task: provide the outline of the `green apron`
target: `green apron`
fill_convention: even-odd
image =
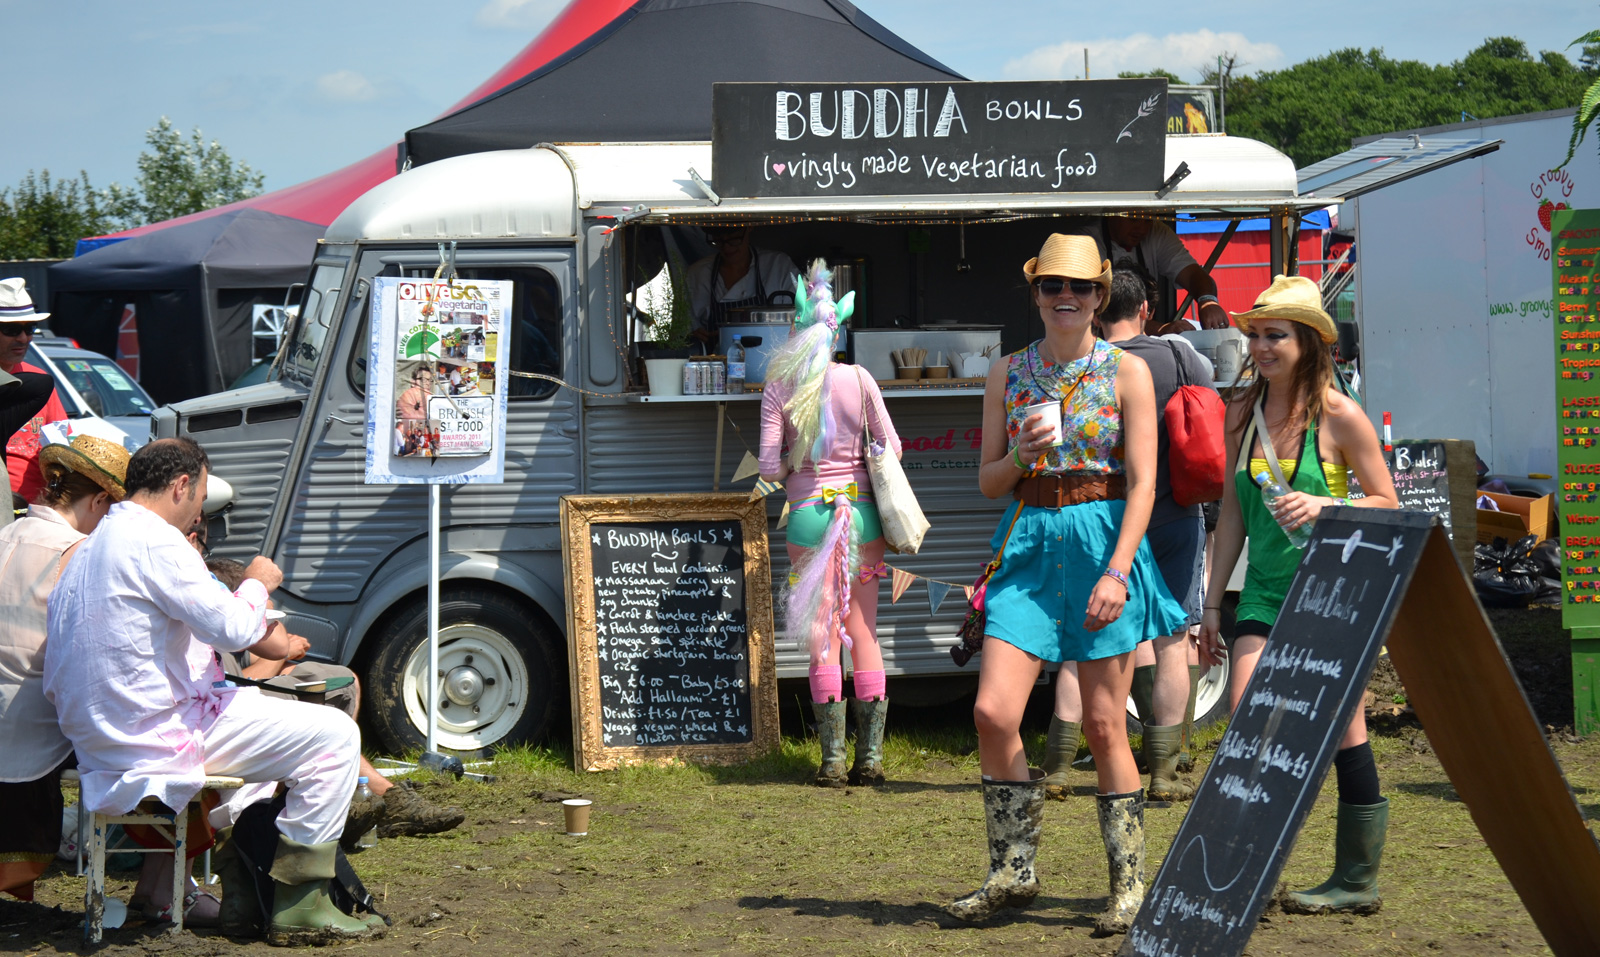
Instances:
[[[1248,568],[1236,616],[1238,621],[1253,620],[1272,626],[1284,602],[1289,586],[1304,553],[1293,545],[1264,502],[1259,487],[1249,472],[1249,459],[1254,443],[1255,430],[1253,424],[1247,430],[1239,455],[1241,466],[1235,475],[1236,494],[1249,543]],[[1314,423],[1306,429],[1299,459],[1289,480],[1290,488],[1313,496],[1332,496],[1321,465],[1317,444],[1317,430]]]

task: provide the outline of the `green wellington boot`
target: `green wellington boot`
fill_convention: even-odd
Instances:
[[[1070,722],[1064,721],[1052,714],[1041,768],[1045,774],[1043,781],[1046,797],[1055,800],[1065,800],[1070,794],[1068,774],[1081,742],[1081,722]]]
[[[842,701],[831,701],[826,703],[813,703],[814,714],[817,724],[817,731],[821,746],[821,764],[813,781],[818,787],[841,788],[847,786],[846,755],[846,703]]]
[[[1100,937],[1126,933],[1137,914],[1145,896],[1145,840],[1143,820],[1145,797],[1142,791],[1121,794],[1097,795],[1098,818],[1108,862],[1110,893],[1106,911],[1096,917],[1092,936]]]
[[[218,917],[220,930],[226,935],[234,937],[255,937],[261,933],[262,912],[254,881],[250,877],[248,865],[241,859],[231,838],[232,827],[216,832],[216,842],[212,855],[212,866],[220,880],[223,894]]]
[[[877,786],[883,784],[885,780],[882,763],[884,738],[888,700],[885,696],[875,700],[867,701],[851,698],[848,705],[856,726],[856,742],[854,763],[848,775],[848,783],[855,785]]]
[[[1195,713],[1199,680],[1205,669],[1198,665],[1189,665],[1189,692],[1184,719],[1182,740],[1180,745],[1176,769],[1179,773],[1190,773],[1195,766],[1190,751],[1195,734]]]
[[[308,846],[281,836],[271,873],[276,884],[267,941],[276,946],[323,945],[338,941],[375,938],[383,934],[381,919],[376,923],[344,914],[330,901],[328,883],[335,876],[336,840]]]
[[[1144,728],[1143,749],[1150,776],[1150,785],[1147,792],[1150,801],[1176,802],[1188,801],[1194,796],[1195,788],[1192,782],[1178,777],[1176,769],[1179,745],[1183,730],[1182,725],[1154,726],[1146,724]]]
[[[1332,874],[1328,880],[1313,889],[1287,894],[1281,903],[1285,911],[1304,914],[1336,913],[1374,914],[1382,907],[1377,884],[1377,876],[1385,843],[1389,804],[1386,799],[1374,805],[1351,805],[1340,802],[1337,809],[1336,858]]]
[[[985,920],[1001,909],[1026,907],[1038,895],[1039,887],[1034,865],[1042,824],[1044,798],[1043,771],[1029,768],[1030,780],[1026,782],[983,780],[982,787],[990,861],[986,881],[978,890],[945,906],[945,912],[964,921],[973,922]]]

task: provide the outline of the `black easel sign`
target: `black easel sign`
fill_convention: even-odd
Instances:
[[[754,197],[1156,191],[1165,175],[1166,79],[924,83],[713,83],[712,185],[722,197]]]
[[[1298,833],[1317,796],[1347,724],[1362,703],[1366,683],[1438,518],[1419,512],[1329,507],[1325,508],[1241,702],[1119,954],[1129,957],[1241,954],[1270,897]]]
[[[562,523],[566,547],[569,653],[574,719],[574,746],[577,768],[596,771],[630,763],[687,760],[722,763],[736,762],[777,747],[778,735],[770,581],[764,504],[742,495],[567,496],[562,499]]]

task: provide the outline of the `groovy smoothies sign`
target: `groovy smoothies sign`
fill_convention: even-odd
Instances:
[[[713,85],[713,186],[723,196],[746,197],[1155,191],[1165,177],[1166,79],[1144,79],[991,83],[717,83]]]
[[[1555,344],[1556,348],[1557,470],[1560,503],[1563,604],[1563,626],[1570,628],[1600,628],[1600,266],[1600,210],[1558,210],[1552,217],[1551,234]]]

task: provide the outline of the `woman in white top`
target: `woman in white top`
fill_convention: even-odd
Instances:
[[[129,453],[117,443],[82,434],[70,446],[48,445],[39,454],[45,485],[26,517],[0,530],[0,606],[7,610],[0,618],[0,739],[11,745],[0,749],[0,806],[7,810],[8,826],[0,829],[0,889],[24,900],[32,900],[33,882],[54,858],[60,845],[62,820],[61,770],[71,765],[72,745],[59,729],[56,710],[42,693],[47,599],[74,548],[98,525],[113,503],[121,501]]]

